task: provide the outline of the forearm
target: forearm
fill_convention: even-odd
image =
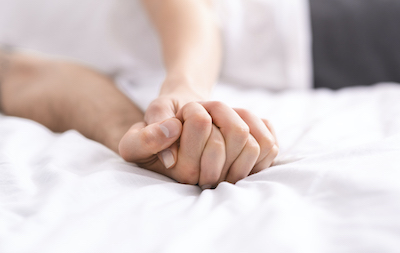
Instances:
[[[142,0],[158,32],[161,41],[164,60],[167,75],[160,94],[173,92],[176,89],[188,89],[200,95],[203,99],[207,99],[210,94],[219,73],[221,61],[221,42],[219,30],[216,22],[211,4],[211,1],[201,0]]]
[[[136,106],[117,89],[110,79],[94,71],[76,64],[32,58],[28,59],[24,56],[12,56],[6,75],[4,73],[1,89],[1,100],[3,112],[8,115],[22,117],[34,120],[57,132],[61,132],[71,129],[75,129],[87,137],[101,143],[118,152],[118,142],[132,124],[143,120],[143,114]]]

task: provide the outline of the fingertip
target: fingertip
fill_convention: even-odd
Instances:
[[[133,141],[136,137],[138,132],[142,129],[146,127],[146,124],[143,122],[139,122],[135,124],[124,134],[124,135],[119,142],[117,148],[120,155],[124,160],[129,162],[133,159],[131,150],[134,145],[134,141]]]
[[[275,144],[279,147],[279,145],[277,137],[276,132],[273,126],[269,120],[263,118],[261,119],[265,125],[271,133],[273,135]]]
[[[171,168],[175,163],[175,158],[171,150],[170,149],[166,149],[160,152],[161,160],[165,167],[167,169]]]
[[[134,161],[147,158],[148,157],[156,154],[172,146],[179,137],[182,130],[182,124],[177,118],[173,118],[164,121],[164,122],[147,125],[143,122],[138,123],[132,126],[130,130],[123,136],[119,143],[118,150],[122,158],[128,161]],[[175,156],[165,155],[166,164],[169,168],[171,164],[175,164],[175,161],[176,153]]]

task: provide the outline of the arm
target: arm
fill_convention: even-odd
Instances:
[[[121,155],[125,160],[136,163],[142,167],[170,177],[182,183],[198,184],[205,188],[216,186],[219,182],[227,180],[233,183],[270,165],[277,152],[273,137],[269,131],[268,126],[247,112],[238,110],[234,111],[221,103],[189,103],[179,111],[177,117],[148,125],[143,122],[143,113],[117,89],[109,78],[85,67],[76,64],[17,54],[4,55],[0,49],[0,61],[7,64],[0,64],[0,106],[5,114],[34,120],[57,132],[75,129],[85,136],[103,144]],[[176,143],[180,137],[179,157],[175,167],[167,170],[156,154]],[[236,150],[228,151],[233,146]],[[183,130],[182,125],[188,126]]]
[[[179,149],[176,143],[159,153],[160,160],[164,162],[165,167],[171,168],[168,173],[174,178],[181,182],[197,183],[205,188],[216,186],[219,182],[226,180],[233,183],[245,177],[250,173],[254,173],[270,166],[277,153],[277,147],[275,143],[275,137],[263,121],[246,111],[240,110],[241,114],[220,103],[202,104],[203,107],[190,102],[207,101],[220,70],[221,58],[221,39],[211,2],[207,0],[142,0],[158,32],[161,41],[166,73],[166,77],[162,85],[159,97],[151,103],[145,114],[145,121],[149,124],[177,116],[184,123]],[[135,156],[131,157],[127,155],[125,159],[134,160]],[[162,157],[174,157],[167,161]],[[126,150],[128,145],[122,145]]]
[[[182,129],[182,122],[175,118],[148,125],[143,122],[143,112],[123,94],[117,89],[112,80],[98,72],[77,64],[29,55],[15,53],[5,54],[0,48],[0,101],[1,112],[7,115],[21,117],[33,120],[56,132],[62,132],[74,128],[86,137],[103,144],[125,158],[129,155],[136,155],[130,161],[136,163],[146,169],[155,171],[175,179],[174,174],[170,174],[160,162],[156,154],[162,150],[170,146],[180,137]],[[120,142],[128,147],[119,149]],[[135,131],[133,136],[131,131]]]
[[[166,72],[166,76],[159,93],[159,97],[150,104],[145,113],[145,123],[150,124],[174,117],[179,110],[185,105],[191,102],[198,101],[204,101],[208,99],[218,76],[221,62],[221,44],[219,30],[216,21],[214,17],[213,8],[210,0],[141,0],[146,10],[158,33],[161,42],[164,62]],[[160,153],[159,157],[167,168],[173,166],[177,160],[178,152],[177,144],[174,144],[168,149]],[[205,135],[208,131],[206,126],[203,131]],[[167,163],[163,157],[169,158]],[[207,135],[202,138],[208,138]]]
[[[221,41],[219,32],[211,4],[210,0],[142,0],[155,27],[158,32],[162,46],[163,56],[167,75],[160,91],[160,99],[155,101],[149,108],[146,113],[146,122],[151,123],[170,117],[173,117],[180,108],[185,104],[189,102],[208,99],[219,73],[221,61]],[[174,109],[169,111],[161,111],[159,107]],[[168,102],[169,106],[165,106]]]
[[[26,118],[34,120],[57,132],[61,132],[71,129],[76,129],[88,138],[96,140],[118,153],[118,143],[126,131],[135,123],[143,120],[143,113],[126,97],[118,90],[109,78],[94,71],[76,64],[52,60],[39,57],[16,53],[6,54],[0,51],[0,57],[3,63],[0,72],[2,72],[1,89],[1,107],[4,114]]]

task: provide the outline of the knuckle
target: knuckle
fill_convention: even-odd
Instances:
[[[277,157],[277,156],[279,153],[279,147],[275,145],[274,146],[271,151],[271,156],[273,156],[273,158]]]
[[[182,109],[187,110],[196,110],[196,108],[202,107],[201,105],[196,102],[189,102],[183,106]]]
[[[208,113],[203,106],[196,102],[190,102],[185,105],[184,105],[182,109],[190,115],[188,118],[192,117],[207,118],[211,119],[211,117]]]
[[[152,111],[150,112],[155,113],[161,111],[165,108],[165,104],[164,104],[159,100],[154,100],[149,106],[147,110],[148,111]]]
[[[211,116],[207,113],[204,113],[198,112],[194,114],[189,119],[197,126],[201,128],[208,127],[212,124],[212,120]]]
[[[162,104],[163,99],[157,98],[159,99],[154,100],[149,104],[149,108],[151,108],[162,109],[163,102]]]
[[[211,101],[209,105],[214,109],[219,110],[223,110],[226,106],[225,104],[219,101]]]
[[[260,154],[261,150],[260,146],[254,138],[250,138],[249,136],[248,141],[246,145],[247,147],[251,152],[252,154],[257,155],[257,158]]]
[[[274,137],[272,136],[264,136],[260,138],[259,143],[261,147],[264,151],[264,149],[270,150],[274,147],[276,142]]]
[[[237,125],[233,127],[232,128],[231,132],[232,131],[235,137],[235,138],[242,139],[247,139],[249,137],[250,131],[249,127],[245,124],[239,124],[241,125]]]

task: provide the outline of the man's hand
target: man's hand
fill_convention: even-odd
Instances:
[[[125,160],[136,163],[144,168],[157,172],[170,177],[181,183],[192,184],[197,184],[204,189],[213,188],[223,181],[235,183],[251,174],[256,173],[270,166],[278,152],[278,146],[274,132],[268,121],[261,119],[244,109],[233,109],[220,102],[190,102],[182,107],[178,112],[175,118],[171,118],[158,123],[147,125],[143,123],[135,124],[125,135],[122,139],[119,146],[120,154]]]
[[[119,153],[126,161],[133,162],[146,169],[151,170],[170,177],[174,179],[176,178],[172,171],[167,169],[163,164],[163,162],[172,166],[175,164],[176,157],[171,153],[165,153],[161,160],[158,158],[157,154],[161,151],[166,149],[178,140],[182,131],[182,124],[177,118],[171,118],[159,123],[154,123],[147,126],[145,122],[140,122],[133,125],[122,138],[119,144]]]

